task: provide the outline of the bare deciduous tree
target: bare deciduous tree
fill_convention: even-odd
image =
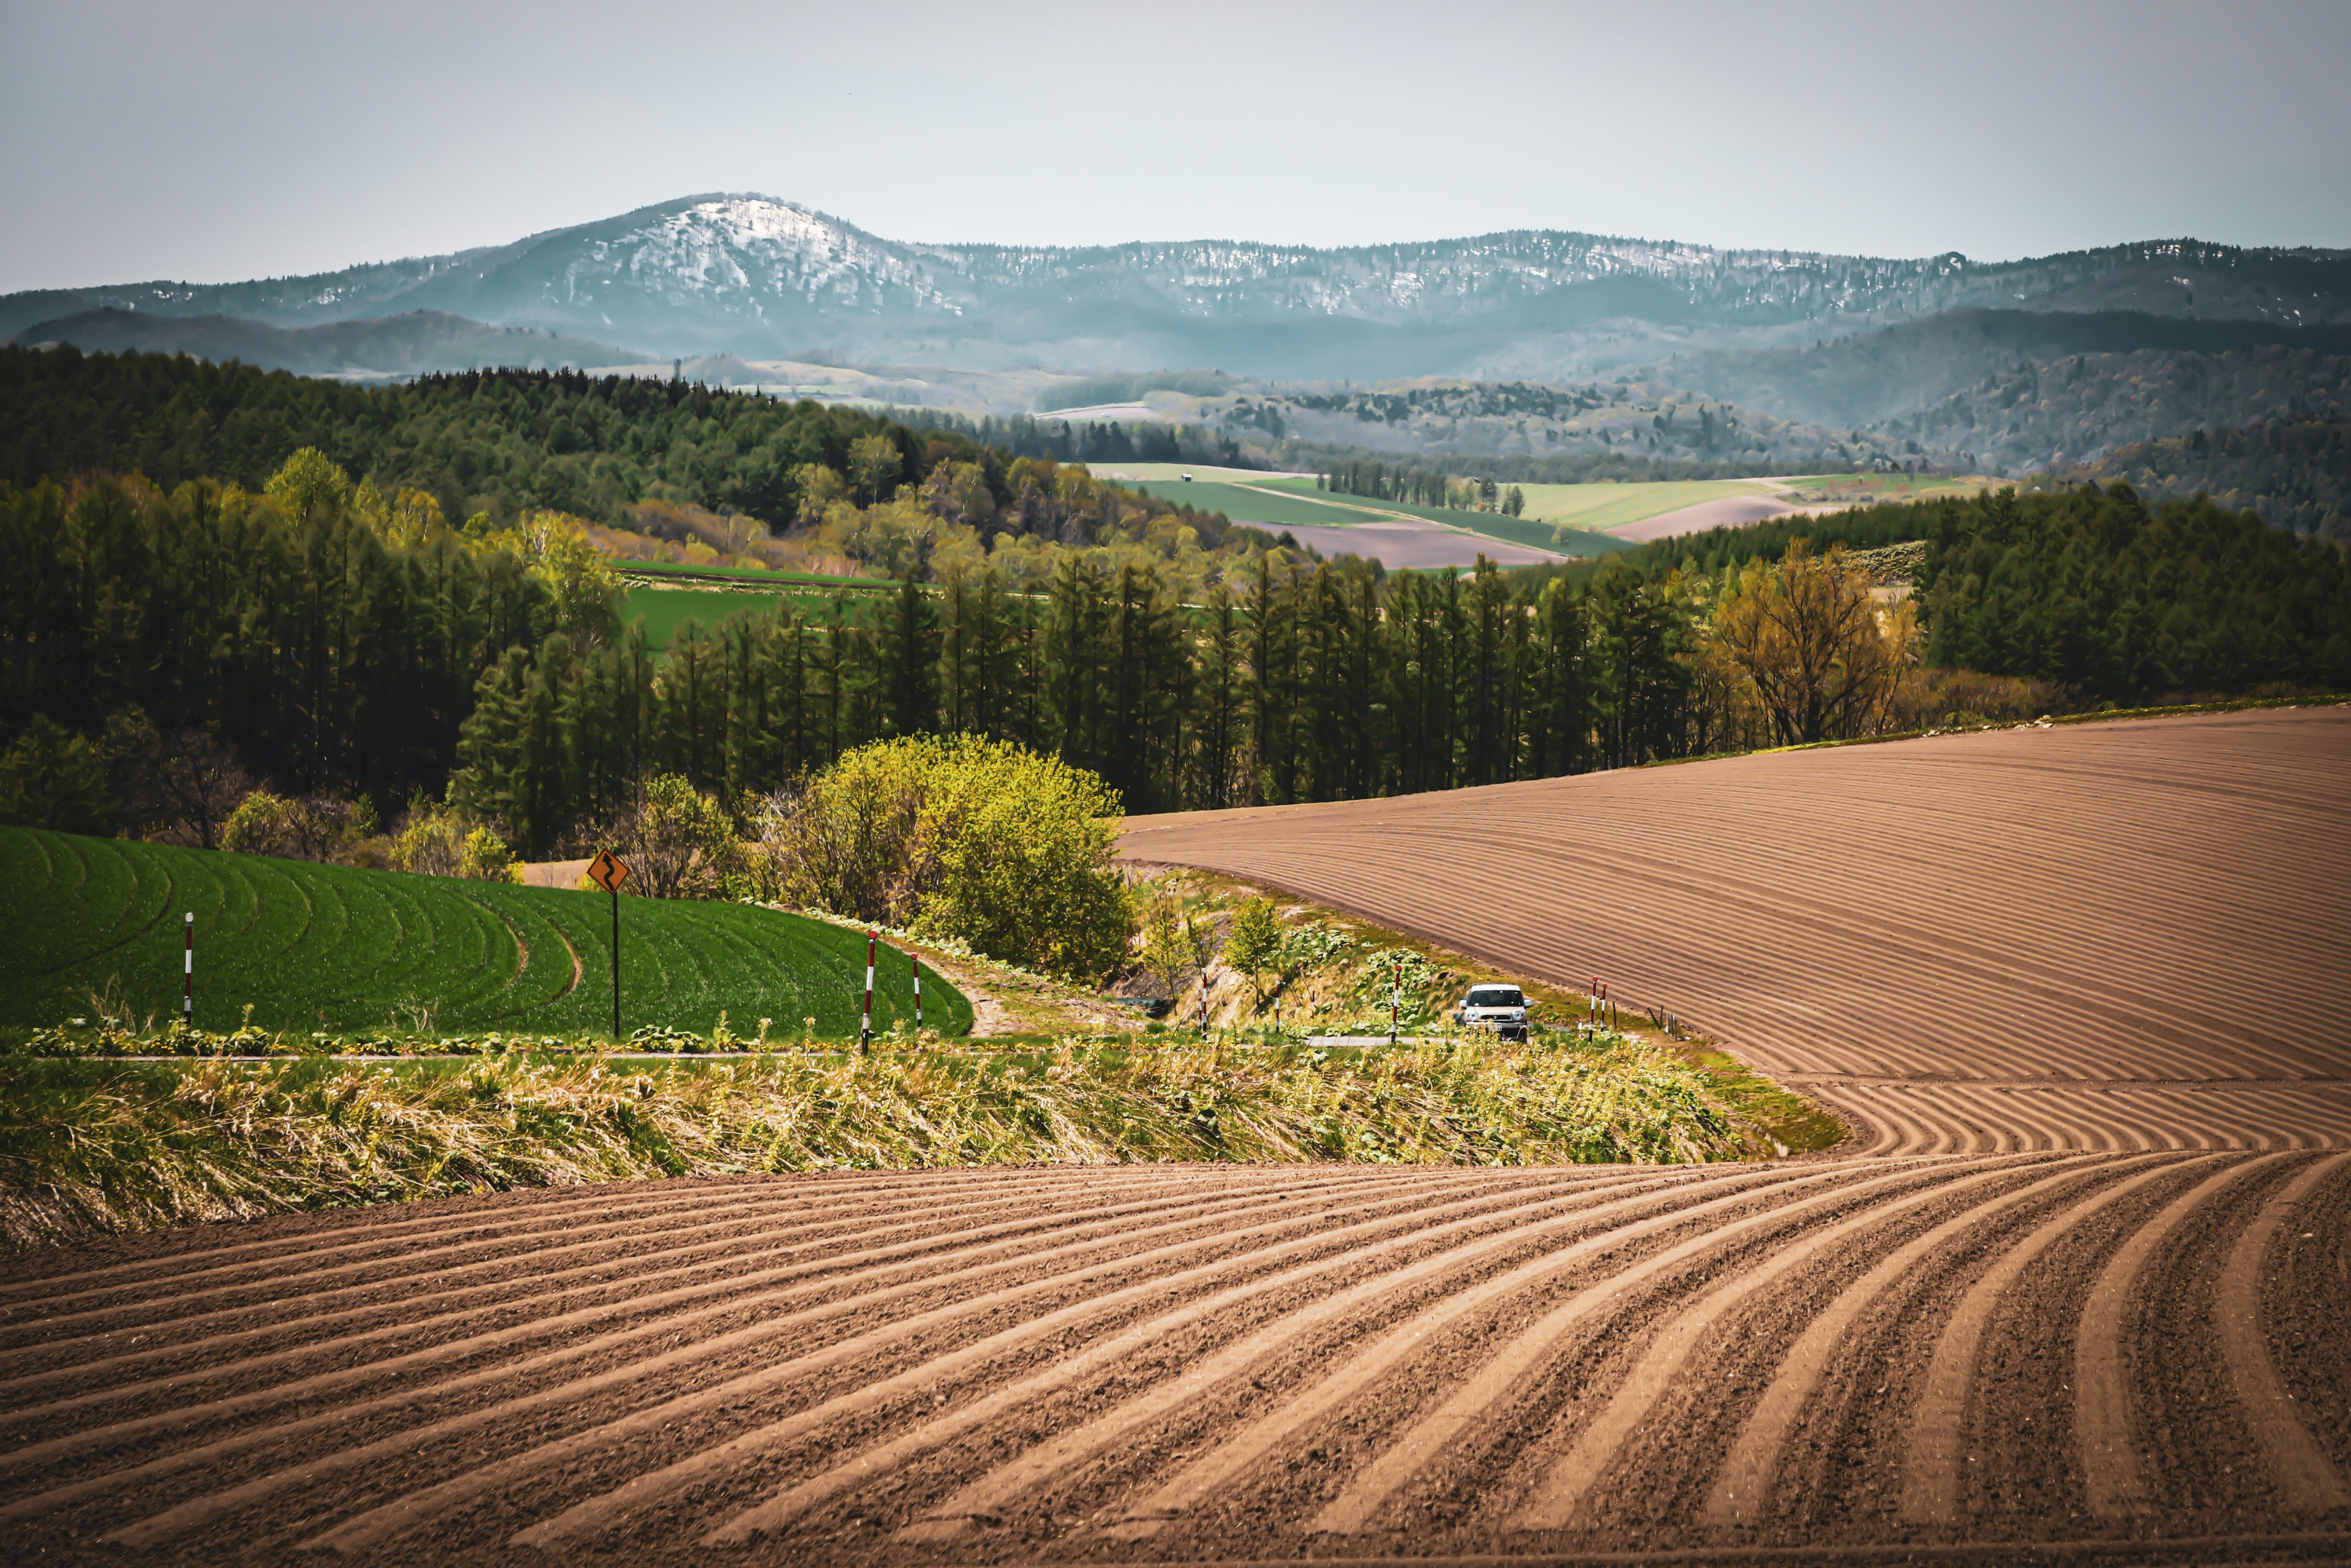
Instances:
[[[202,729],[183,728],[151,744],[137,762],[137,785],[132,795],[141,814],[151,821],[181,829],[204,849],[216,849],[222,826],[256,786],[227,747]]]
[[[1749,565],[1718,610],[1715,631],[1731,659],[1751,681],[1777,738],[1783,743],[1804,743],[1865,733],[1876,723],[1915,657],[1915,612],[1906,601],[1888,607],[1878,604],[1866,574],[1848,565],[1841,547],[1816,557],[1799,539],[1777,565]]]

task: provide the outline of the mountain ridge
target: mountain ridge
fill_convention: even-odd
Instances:
[[[1114,246],[1066,246],[894,241],[815,209],[757,193],[708,193],[462,251],[288,277],[211,285],[161,281],[0,296],[0,337],[83,310],[110,308],[168,316],[228,315],[292,329],[428,308],[506,326],[638,343],[658,357],[725,350],[762,359],[815,350],[987,370],[1042,362],[1113,371],[1207,364],[1286,381],[1450,374],[1572,380],[1692,351],[1787,346],[1968,307],[2062,312],[2132,309],[2175,318],[2264,320],[2282,327],[2351,322],[2351,252],[2304,247],[2231,247],[2190,239],[2146,241],[2011,262],[1977,263],[1956,252],[1910,259],[1731,247],[1537,229],[1332,248],[1230,240],[1132,241]]]

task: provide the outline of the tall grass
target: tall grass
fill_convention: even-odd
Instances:
[[[99,1232],[465,1193],[663,1176],[1061,1162],[1338,1161],[1498,1165],[1736,1158],[1762,1142],[1741,1118],[1708,1099],[1702,1077],[1680,1060],[1635,1040],[1604,1038],[1595,1045],[1562,1050],[1471,1040],[1364,1052],[1241,1051],[1196,1042],[1046,1049],[1027,1055],[780,1053],[734,1062],[545,1061],[513,1054],[462,1063],[387,1066],[322,1061],[148,1064],[15,1060],[0,1062],[0,1236],[17,1248]]]

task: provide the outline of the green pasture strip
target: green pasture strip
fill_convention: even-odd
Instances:
[[[1209,511],[1221,512],[1232,522],[1271,528],[1342,526],[1386,520],[1381,512],[1345,503],[1323,504],[1245,484],[1152,481],[1134,483],[1127,487]]]
[[[624,591],[622,615],[623,624],[643,622],[648,648],[664,652],[682,626],[691,621],[713,629],[737,616],[758,611],[773,611],[794,606],[811,615],[830,608],[830,595],[812,591],[769,593],[704,590],[632,587]]]
[[[1380,508],[1426,520],[1441,522],[1512,542],[1552,549],[1556,519],[1535,513],[1534,491],[1605,488],[1628,489],[1637,486],[1522,486],[1529,497],[1528,516],[1519,518],[1466,509],[1433,507],[1319,492],[1354,506]],[[1567,549],[1579,553],[1611,553],[1633,547],[1595,529],[1598,526],[1577,520]],[[1316,489],[1311,477],[1287,477],[1262,480],[1263,486],[1302,494]]]
[[[1933,474],[1905,476],[1872,472],[1789,476],[1781,481],[1800,489],[1855,490],[1872,500],[1898,500],[1958,493],[1972,494],[1995,482],[1982,477]]]
[[[1771,494],[1768,487],[1753,481],[1730,479],[1634,483],[1531,484],[1518,486],[1526,497],[1526,519],[1552,524],[1565,523],[1582,529],[1605,531],[1691,506],[1728,497]]]
[[[1666,1051],[1617,1036],[1575,1044],[1445,1040],[1356,1054],[1305,1047],[1258,1051],[1153,1037],[1108,1050],[1070,1044],[1006,1052],[877,1050],[870,1055],[792,1051],[749,1058],[656,1063],[614,1056],[541,1060],[519,1051],[461,1062],[381,1064],[333,1061],[154,1063],[0,1058],[0,1241],[20,1248],[106,1232],[413,1198],[615,1179],[814,1170],[1175,1160],[1509,1165],[1613,1162],[1683,1163],[1742,1158],[1761,1145],[1752,1127],[1710,1095],[1707,1075]]]
[[[830,589],[834,587],[888,589],[897,586],[893,580],[886,579],[835,576],[822,573],[736,566],[701,565],[691,563],[614,560],[613,568],[624,577],[643,573],[669,578],[708,580],[720,583],[741,582],[758,585],[789,584]]]
[[[168,1022],[180,1013],[184,910],[195,911],[197,1024],[223,1030],[248,1021],[262,1030],[354,1032],[423,1029],[448,1034],[514,1031],[567,1039],[611,1033],[611,902],[605,894],[428,877],[0,827],[0,929],[37,936],[0,950],[0,1028],[37,1029],[93,1013],[101,997],[135,1021]],[[862,934],[799,915],[743,904],[626,898],[622,901],[622,1032],[650,1024],[706,1034],[725,1012],[738,1033],[751,1035],[763,1016],[792,1034],[810,1017],[819,1036],[854,1035],[862,1011],[865,944]],[[912,1017],[912,982],[903,956],[883,963],[874,1000],[877,1030]],[[969,1030],[970,1002],[935,973],[925,987],[925,1024],[948,1035]],[[169,897],[134,901],[122,895],[142,875],[169,886]]]

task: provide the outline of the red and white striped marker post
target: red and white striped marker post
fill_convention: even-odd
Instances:
[[[1392,977],[1391,1011],[1391,1046],[1397,1045],[1399,1038],[1400,993],[1401,984],[1401,960],[1397,958],[1395,962]]]
[[[918,1037],[923,1025],[923,1016],[921,988],[921,975],[919,955],[910,948],[908,954],[912,968],[913,993],[914,1022]]]
[[[875,959],[879,933],[869,931],[869,956],[866,967],[862,1021],[861,1030],[860,1047],[861,1054],[869,1052],[872,1035],[872,1001],[875,977]]]
[[[184,915],[183,1005],[183,1025],[193,1029],[193,915],[191,910]]]

